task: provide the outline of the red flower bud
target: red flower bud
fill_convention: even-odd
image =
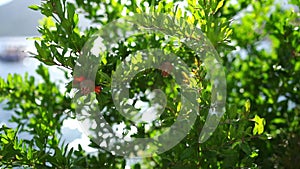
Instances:
[[[80,76],[78,77],[74,77],[73,84],[79,84],[78,88],[80,88],[81,93],[85,95],[86,95],[93,91],[97,94],[100,94],[102,90],[101,86],[95,86],[94,82],[88,79],[87,80],[84,76]]]
[[[84,76],[80,76],[78,77],[74,77],[73,83],[76,84],[77,84],[85,80],[86,78]]]
[[[102,90],[101,86],[95,86],[94,92],[98,94],[100,94]]]

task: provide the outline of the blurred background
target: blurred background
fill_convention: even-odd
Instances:
[[[1,37],[14,36],[33,36],[38,35],[38,32],[36,28],[38,25],[38,20],[42,18],[42,15],[38,12],[28,9],[28,5],[37,4],[41,2],[37,0],[24,1],[14,0],[1,0],[0,3],[0,12],[1,24],[0,35]]]

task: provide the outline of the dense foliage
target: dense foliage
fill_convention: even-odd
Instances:
[[[299,168],[300,136],[299,118],[300,110],[300,60],[299,1],[295,0],[290,1],[294,6],[286,9],[270,0],[263,1],[251,0],[238,0],[234,2],[222,0],[188,0],[186,7],[178,1],[121,1],[78,0],[71,2],[56,0],[49,0],[30,6],[31,9],[39,11],[45,16],[38,29],[42,36],[35,38],[35,46],[38,52],[32,56],[49,66],[58,66],[69,70],[65,76],[71,80],[66,86],[66,93],[61,93],[56,84],[50,81],[48,69],[41,65],[36,72],[43,78],[43,82],[36,83],[33,77],[14,75],[9,75],[6,81],[0,78],[0,100],[6,104],[5,109],[16,111],[10,121],[17,124],[17,128],[0,127],[0,167],[10,167],[17,166],[35,168],[125,168],[126,159],[111,154],[94,143],[89,146],[99,149],[97,153],[88,154],[80,146],[76,149],[70,149],[60,140],[62,122],[67,118],[73,118],[74,108],[70,96],[72,86],[82,78],[73,74],[76,61],[88,39],[101,27],[123,16],[128,16],[132,13],[147,13],[154,12],[168,14],[177,18],[181,18],[201,29],[220,55],[226,71],[227,83],[227,99],[226,112],[214,134],[205,143],[198,143],[198,138],[207,116],[211,94],[211,83],[206,77],[207,71],[200,58],[184,45],[176,46],[173,41],[159,34],[136,35],[118,43],[111,53],[107,53],[106,60],[102,60],[96,77],[96,85],[100,86],[95,93],[101,110],[106,108],[104,115],[111,125],[123,122],[126,126],[124,134],[129,131],[131,125],[135,125],[138,132],[133,137],[150,137],[174,123],[180,102],[175,82],[172,77],[158,70],[148,70],[137,75],[131,83],[131,94],[159,87],[167,93],[167,107],[160,118],[161,126],[157,127],[154,123],[150,130],[143,124],[134,124],[120,115],[113,105],[110,88],[112,75],[120,61],[130,54],[142,49],[157,48],[174,53],[187,63],[196,78],[196,82],[201,88],[199,104],[201,111],[188,135],[177,145],[167,152],[143,159],[132,168],[144,168],[253,168]],[[78,27],[79,18],[77,14],[82,14],[92,22],[91,26],[85,29]],[[29,140],[21,139],[17,136],[25,132],[33,138]],[[117,56],[111,58],[112,53]]]

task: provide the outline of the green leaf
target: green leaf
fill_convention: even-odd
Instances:
[[[72,153],[73,155],[74,148],[72,147],[69,151],[67,157],[67,159],[71,159]]]
[[[261,118],[257,115],[255,115],[254,119],[251,120],[255,122],[254,130],[253,128],[253,133],[254,135],[258,134],[262,134],[264,130],[265,120],[264,118]]]
[[[67,6],[68,13],[67,11],[68,15],[68,19],[71,23],[73,20],[73,19],[75,12],[75,7],[72,3],[68,3]]]
[[[5,131],[6,135],[9,140],[14,140],[15,135],[15,131],[13,129],[9,129]]]
[[[28,160],[32,159],[32,147],[28,147],[27,155],[27,159],[30,159]]]
[[[244,142],[245,143],[240,144],[240,148],[248,155],[252,154],[251,153],[251,149],[248,143]]]
[[[36,5],[31,5],[27,7],[29,8],[36,11],[40,9],[40,6]]]
[[[254,158],[258,156],[258,153],[256,152],[254,150],[250,156],[252,158]]]
[[[237,106],[235,105],[230,105],[228,109],[228,113],[225,114],[228,114],[229,119],[233,119],[236,118],[237,114]]]
[[[193,152],[193,147],[191,147],[186,149],[181,153],[180,158],[181,160],[190,158],[192,155],[194,151]]]
[[[248,114],[250,112],[250,108],[251,104],[249,99],[248,99],[245,104],[245,109]]]
[[[275,118],[275,119],[271,121],[271,123],[280,124],[286,124],[287,123],[285,119],[281,118]]]
[[[220,0],[222,1],[219,1],[217,6],[215,10],[215,13],[223,6],[224,2],[224,0]]]

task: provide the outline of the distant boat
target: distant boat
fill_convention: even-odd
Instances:
[[[26,57],[26,53],[24,52],[23,48],[19,47],[9,47],[11,48],[7,48],[2,52],[0,54],[0,59],[1,61],[10,62],[17,62],[21,61]]]

